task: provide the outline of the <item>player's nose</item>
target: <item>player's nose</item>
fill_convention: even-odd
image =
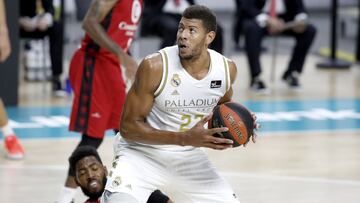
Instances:
[[[179,33],[178,37],[180,38],[178,39],[188,39],[189,33],[190,32],[186,29],[183,30],[183,31]]]

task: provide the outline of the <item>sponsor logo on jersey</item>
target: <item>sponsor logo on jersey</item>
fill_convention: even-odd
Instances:
[[[220,80],[213,80],[212,82],[211,80],[210,88],[220,88],[221,86],[222,81]]]
[[[206,98],[204,99],[195,99],[169,100],[165,100],[165,107],[168,108],[186,108],[203,107],[210,107],[214,106],[218,103],[218,99],[216,98]]]
[[[131,31],[135,32],[136,31],[138,26],[135,24],[128,24],[127,22],[123,21],[121,21],[118,26],[119,29],[122,30]]]
[[[181,80],[178,74],[173,74],[171,81],[171,85],[175,87],[177,87],[181,84]]]

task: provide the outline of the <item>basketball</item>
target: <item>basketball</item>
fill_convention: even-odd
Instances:
[[[233,102],[229,102],[221,104],[215,107],[213,111],[213,115],[209,122],[209,128],[224,127],[228,127],[229,131],[215,134],[214,136],[219,137],[225,138],[233,140],[233,148],[244,144],[248,142],[253,133],[254,124],[254,120],[250,112],[247,108],[240,104]]]

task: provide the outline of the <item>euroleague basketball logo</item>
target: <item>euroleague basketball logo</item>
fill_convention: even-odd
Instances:
[[[136,24],[139,20],[141,16],[141,13],[142,9],[141,4],[139,0],[134,0],[133,2],[131,16],[132,23]]]
[[[181,80],[178,74],[174,74],[171,80],[171,84],[172,86],[177,87],[181,84]]]

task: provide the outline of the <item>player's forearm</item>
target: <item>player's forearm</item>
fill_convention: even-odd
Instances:
[[[3,0],[0,0],[0,32],[3,33],[1,32],[6,31],[7,34],[7,30],[6,17],[5,6]]]
[[[156,129],[152,127],[147,123],[143,121],[136,121],[128,122],[124,121],[120,129],[121,134],[125,139],[137,142],[149,144],[162,145],[178,145],[182,146],[186,145],[187,141],[187,136],[185,132],[176,132],[161,130]]]
[[[8,33],[8,29],[6,25],[7,24],[3,25],[0,25],[0,35],[4,35],[5,36],[6,35],[7,37]]]

